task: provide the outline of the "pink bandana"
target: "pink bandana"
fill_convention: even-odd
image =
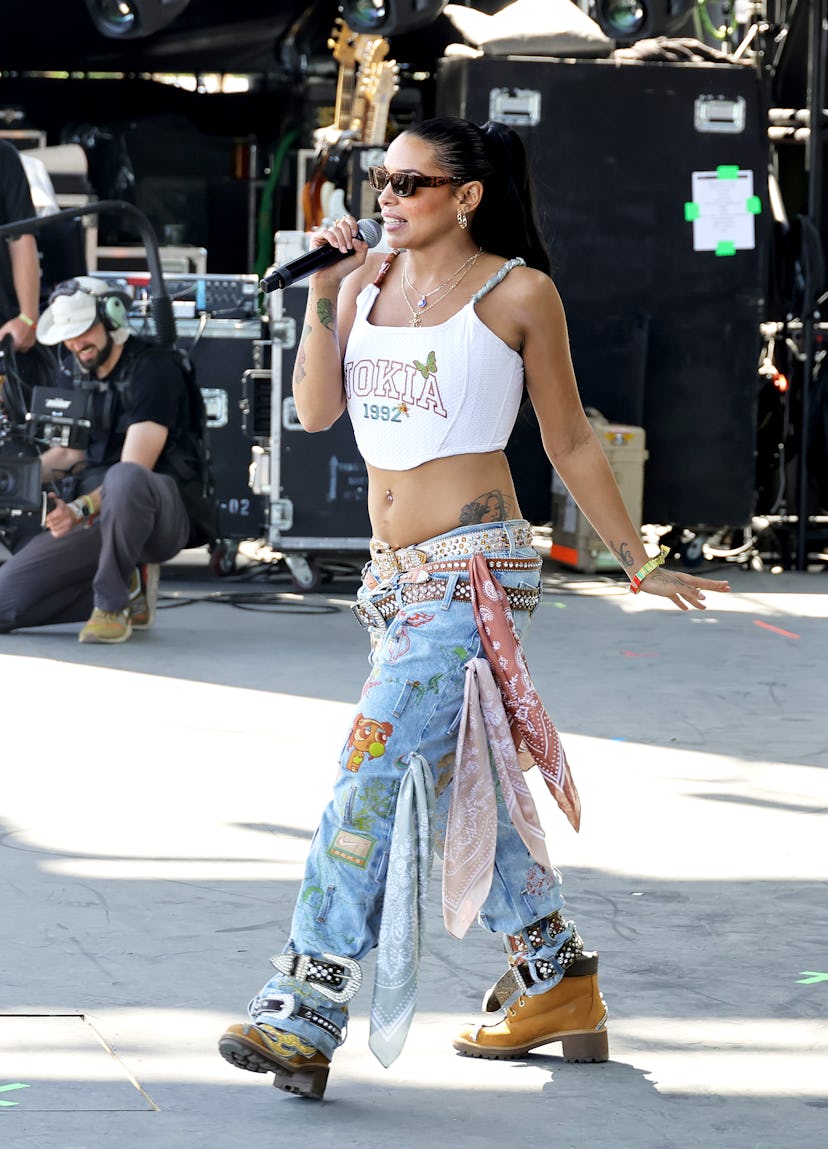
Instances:
[[[497,679],[519,752],[521,737],[558,805],[577,832],[580,822],[580,802],[559,736],[533,685],[519,640],[514,629],[512,612],[500,583],[491,573],[482,555],[474,555],[469,562],[470,585],[475,616],[483,648]]]
[[[548,870],[552,868],[533,798],[525,780],[502,699],[488,661],[481,658],[467,662],[463,716],[459,733],[447,823],[443,871],[443,913],[447,931],[459,938],[464,936],[487,897],[493,876],[497,834],[497,809],[492,762],[495,766],[509,816],[533,858]]]

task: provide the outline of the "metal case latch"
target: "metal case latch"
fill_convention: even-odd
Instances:
[[[518,88],[495,88],[490,91],[489,102],[489,119],[515,126],[535,126],[541,121],[541,91]]]

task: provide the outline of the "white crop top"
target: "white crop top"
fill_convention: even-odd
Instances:
[[[504,449],[513,428],[522,396],[524,373],[522,358],[487,327],[476,314],[475,304],[515,266],[526,265],[522,259],[509,260],[458,313],[441,325],[420,328],[376,326],[368,318],[380,289],[376,283],[366,286],[356,299],[356,315],[345,353],[344,378],[347,407],[360,453],[369,465],[386,470],[408,470],[430,460],[458,454],[491,452]]]

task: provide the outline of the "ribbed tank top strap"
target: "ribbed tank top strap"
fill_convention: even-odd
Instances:
[[[373,283],[369,283],[358,293],[355,303],[356,319],[366,322],[379,292],[377,285]]]
[[[373,282],[365,286],[359,293],[356,300],[356,316],[361,320],[366,320],[372,308],[387,273],[399,253],[396,249],[388,252],[378,271],[377,275]]]
[[[518,257],[509,260],[501,266],[498,270],[478,291],[472,298],[470,302],[474,304],[480,300],[502,281],[513,268],[520,266],[526,266],[526,261],[522,258]]]

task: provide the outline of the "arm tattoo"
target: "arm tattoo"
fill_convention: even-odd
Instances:
[[[625,568],[630,568],[634,566],[634,560],[629,549],[629,544],[621,541],[618,545],[611,541],[610,546],[612,551],[619,563]]]
[[[300,383],[304,380],[306,373],[305,366],[306,360],[305,343],[313,328],[307,322],[304,326],[298,349],[294,368],[293,381],[295,385]]]
[[[336,309],[334,303],[331,299],[319,299],[316,306],[317,316],[322,325],[333,332],[336,319]]]
[[[499,490],[491,490],[480,495],[462,507],[459,514],[459,525],[465,525],[503,521],[513,517],[514,507],[514,500]]]

